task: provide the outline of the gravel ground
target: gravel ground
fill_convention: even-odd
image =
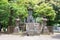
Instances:
[[[17,35],[5,34],[1,34],[0,36],[0,40],[60,40],[60,34],[58,33],[53,34],[55,35],[46,35],[34,36],[23,36]]]

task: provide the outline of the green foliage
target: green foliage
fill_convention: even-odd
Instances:
[[[14,18],[12,20],[13,25],[15,22],[16,17],[20,17],[21,20],[23,18],[24,20],[25,16],[26,18],[28,14],[27,13],[27,7],[24,6],[26,5],[20,4],[18,6],[17,2],[8,2],[8,0],[1,0],[0,3],[0,22],[4,25],[2,26],[7,26],[8,25],[9,17],[10,17]],[[11,10],[13,10],[13,14],[11,16],[10,13],[11,15]],[[13,7],[12,8],[12,9],[9,8]]]
[[[12,23],[15,23],[15,19],[16,19],[16,17],[19,17],[22,20],[28,16],[28,10],[27,9],[28,7],[32,7],[34,10],[33,11],[34,11],[33,15],[35,19],[36,17],[40,17],[40,16],[46,16],[48,20],[51,20],[49,22],[51,21],[51,22],[54,21],[54,19],[57,19],[58,21],[60,21],[59,17],[60,18],[60,15],[59,15],[60,12],[58,7],[58,14],[56,15],[55,11],[57,10],[57,9],[55,9],[53,10],[53,7],[50,5],[53,4],[53,2],[55,2],[55,1],[52,1],[50,2],[51,4],[48,3],[41,3],[41,4],[38,3],[43,2],[44,0],[12,0],[8,2],[8,0],[0,0],[0,21],[5,26],[6,25],[7,26],[8,25],[9,17],[12,17],[13,19],[12,20],[13,22]],[[56,5],[56,6],[60,7],[60,2],[58,2],[56,1],[56,3],[54,5]],[[42,20],[42,18],[37,18],[37,21],[41,21]],[[13,10],[13,13],[12,16],[10,15],[10,11]],[[37,4],[39,4],[38,6]],[[10,9],[12,7],[12,9]],[[55,16],[57,17],[55,18]],[[40,19],[38,20],[38,19]],[[56,4],[57,3],[57,4]],[[55,11],[54,11],[55,10]],[[59,19],[59,20],[58,19]],[[56,21],[56,20],[55,20]],[[50,23],[51,24],[51,23]],[[53,24],[53,23],[52,24]]]
[[[54,19],[55,22],[60,24],[60,0],[53,0],[53,3],[51,4],[54,4],[53,7],[57,15],[56,16],[55,21]]]
[[[46,16],[49,20],[54,20],[54,19],[56,15],[55,11],[54,11],[52,6],[51,6],[47,3],[43,3],[38,6],[37,4],[34,8],[34,10],[36,13],[36,15],[40,16],[38,15],[42,16]]]
[[[46,3],[42,3],[39,5],[35,5],[34,10],[36,18],[37,16],[41,17],[38,19],[41,21],[40,18],[45,16],[46,16],[47,20],[48,18],[47,25],[47,26],[51,26],[55,23],[54,20],[56,16],[56,14],[54,10],[53,11],[53,6],[50,5],[52,4]]]
[[[7,25],[8,21],[9,13],[8,3],[7,0],[1,0],[0,3],[0,22],[3,24]]]
[[[40,23],[44,22],[41,20],[44,18],[40,17],[37,17],[36,20],[36,22]]]

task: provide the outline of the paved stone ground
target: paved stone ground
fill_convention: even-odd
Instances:
[[[60,34],[58,33],[53,34],[55,35],[46,35],[34,36],[23,36],[17,35],[5,34],[1,34],[0,36],[0,40],[60,40]]]

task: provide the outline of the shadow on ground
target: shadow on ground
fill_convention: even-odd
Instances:
[[[60,34],[57,34],[55,35],[51,37],[55,39],[60,39]]]

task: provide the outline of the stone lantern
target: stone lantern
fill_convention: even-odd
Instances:
[[[19,26],[20,20],[19,18],[16,18],[15,22],[16,20],[16,26]]]
[[[45,34],[49,34],[49,31],[46,25],[47,25],[46,21],[47,23],[47,18],[45,17],[43,17],[42,22],[43,20],[42,27],[42,33]]]
[[[44,25],[45,26],[46,26],[47,18],[45,17],[44,16],[42,20]]]
[[[21,30],[19,29],[20,19],[18,18],[16,18],[15,22],[16,20],[16,26],[14,30],[15,33],[17,33]]]

